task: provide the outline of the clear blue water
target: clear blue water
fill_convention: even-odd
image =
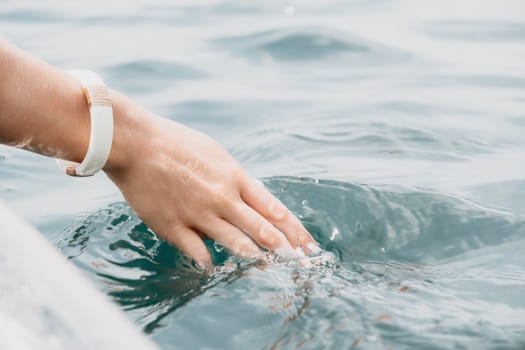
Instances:
[[[0,148],[0,197],[36,226],[164,349],[350,349],[463,349],[523,349],[525,345],[525,6],[522,1],[357,1],[245,2],[241,1],[171,2],[138,0],[117,3],[94,1],[87,7],[66,1],[42,2],[4,0],[0,2],[0,33],[17,45],[62,68],[83,67],[99,70],[109,85],[124,92],[161,115],[206,132],[220,141],[253,175],[258,177],[301,218],[326,251],[312,260],[313,268],[305,269],[292,262],[255,266],[239,261],[208,241],[218,268],[211,276],[197,272],[172,246],[160,241],[135,217],[107,178],[75,179],[64,176],[49,159],[6,148]]]

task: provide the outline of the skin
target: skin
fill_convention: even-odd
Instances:
[[[170,242],[201,266],[211,266],[211,258],[201,238],[206,237],[221,243],[235,254],[243,258],[255,258],[261,255],[260,247],[287,256],[298,256],[297,247],[308,253],[318,245],[298,219],[258,181],[248,175],[236,161],[216,142],[207,136],[180,124],[152,114],[117,92],[110,89],[114,118],[114,135],[110,156],[103,170],[119,188],[132,209],[160,238]],[[34,58],[0,38],[0,142],[44,155],[78,162],[82,162],[89,143],[90,121],[88,105],[80,84],[66,74]]]

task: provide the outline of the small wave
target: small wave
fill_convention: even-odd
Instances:
[[[398,188],[380,188],[334,181],[290,178],[269,178],[266,183],[269,188],[300,215],[311,232],[320,240],[321,244],[338,255],[343,261],[357,257],[376,258],[384,258],[415,263],[435,263],[472,250],[499,244],[519,237],[524,233],[525,223],[513,222],[510,217],[479,206],[459,198],[429,191]]]
[[[128,310],[143,327],[146,332],[150,332],[157,328],[164,317],[172,311],[174,306],[181,306],[211,286],[210,277],[198,271],[189,260],[182,255],[176,248],[165,242],[161,241],[134,215],[132,210],[124,203],[115,203],[94,213],[83,215],[70,225],[58,239],[56,244],[63,253],[83,269],[89,271],[106,293]],[[220,259],[220,254],[216,254],[216,259]]]
[[[205,78],[207,74],[188,65],[170,62],[155,60],[140,60],[116,64],[111,66],[105,67],[105,74],[115,87],[123,91],[140,93],[147,92],[155,92],[168,87],[180,80],[191,80]]]
[[[448,75],[439,75],[425,76],[421,77],[421,81],[417,83],[420,86],[430,87],[441,86],[472,86],[490,88],[524,89],[525,89],[525,77],[517,75],[509,76],[511,75],[485,75],[481,74],[477,75]]]
[[[59,15],[56,13],[39,9],[41,10],[15,10],[3,12],[0,12],[0,21],[5,22],[34,23],[39,23],[58,22],[66,20],[66,17]]]
[[[450,127],[443,131],[443,125],[427,125],[420,116],[433,114],[420,106],[418,111],[409,112],[420,119],[420,125],[404,123],[396,116],[388,121],[384,115],[397,113],[389,105],[378,111],[356,111],[318,116],[280,124],[279,128],[272,126],[264,126],[254,132],[237,137],[231,151],[242,163],[256,166],[263,161],[273,160],[277,163],[280,158],[291,159],[303,174],[308,173],[306,166],[320,164],[333,174],[339,170],[347,170],[351,174],[351,168],[342,165],[352,163],[351,157],[377,159],[387,158],[392,159],[421,160],[427,162],[464,162],[474,155],[494,153],[494,145],[474,134],[468,135],[455,131]],[[290,173],[287,167],[284,172]],[[287,161],[281,164],[291,164]],[[375,114],[382,115],[378,118]]]
[[[479,21],[453,21],[447,20],[445,21],[433,21],[422,26],[423,31],[434,37],[443,39],[467,41],[480,41],[499,42],[506,41],[525,40],[525,24],[517,22]]]
[[[326,29],[294,28],[283,28],[234,37],[219,38],[214,41],[219,47],[225,48],[242,55],[247,58],[265,61],[310,61],[323,60],[335,58],[348,59],[353,62],[366,64],[394,62],[407,59],[407,55],[399,51],[352,36],[348,34]]]

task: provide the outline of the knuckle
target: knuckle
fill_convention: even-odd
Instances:
[[[269,213],[268,212],[270,218],[276,221],[283,221],[287,219],[289,217],[290,213],[289,211],[279,199],[273,198],[270,204],[268,209]]]
[[[232,165],[229,170],[227,181],[228,187],[230,191],[234,191],[238,193],[240,193],[243,187],[244,179],[244,170],[239,166],[241,165]]]
[[[231,209],[234,205],[235,201],[233,197],[229,193],[219,192],[214,194],[214,202],[217,207],[221,209]]]
[[[215,204],[217,207],[221,207],[229,205],[232,201],[232,197],[229,190],[227,185],[223,184],[215,184],[208,187],[208,193],[210,194],[209,198],[205,198],[205,200],[208,200]]]
[[[280,239],[279,235],[277,231],[272,225],[267,223],[262,223],[258,231],[258,235],[260,244],[266,247],[271,248],[275,248],[279,246]]]
[[[236,162],[234,162],[230,165],[229,170],[229,172],[234,179],[237,180],[244,176],[244,170],[240,164]]]
[[[256,249],[255,245],[249,238],[245,237],[246,238],[240,238],[235,241],[233,247],[232,246],[233,252],[242,256],[247,255],[251,253]]]

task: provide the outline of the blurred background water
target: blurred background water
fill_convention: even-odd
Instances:
[[[4,147],[0,148],[0,197],[35,225],[164,349],[349,349],[431,349],[464,348],[521,349],[525,347],[525,74],[525,4],[521,1],[417,1],[413,0],[295,1],[165,1],[89,2],[89,6],[64,0],[49,2],[0,0],[0,34],[25,50],[61,68],[83,67],[98,70],[108,83],[159,114],[205,132],[220,141],[253,175],[258,177],[301,218],[326,251],[313,259],[311,270],[289,262],[257,267],[235,259],[209,241],[218,270],[209,276],[198,272],[175,248],[159,240],[131,212],[115,188],[103,175],[88,179],[64,177],[51,160]]]

